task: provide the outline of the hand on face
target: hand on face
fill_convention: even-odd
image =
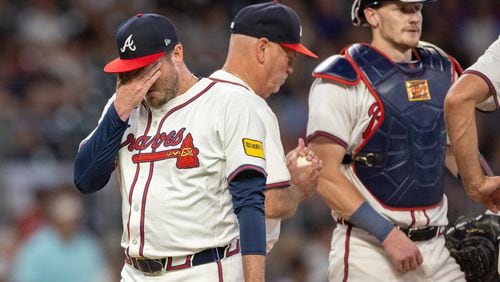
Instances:
[[[140,105],[146,95],[151,87],[158,79],[161,75],[160,69],[161,65],[161,62],[156,62],[142,69],[135,71],[119,74],[116,87],[116,98],[114,102],[115,109],[122,120],[125,121],[129,116],[132,110]]]

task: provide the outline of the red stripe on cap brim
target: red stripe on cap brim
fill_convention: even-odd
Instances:
[[[167,52],[162,50],[162,52],[132,59],[123,59],[117,58],[107,64],[104,68],[104,72],[109,73],[118,73],[131,71],[139,69],[153,63],[163,56]]]
[[[280,43],[281,47],[282,46],[298,53],[300,53],[313,58],[318,59],[318,56],[301,44],[294,44]]]

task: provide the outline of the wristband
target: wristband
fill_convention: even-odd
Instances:
[[[374,236],[382,243],[394,227],[392,223],[383,217],[379,214],[365,201],[351,216],[349,219],[350,223],[366,231]]]

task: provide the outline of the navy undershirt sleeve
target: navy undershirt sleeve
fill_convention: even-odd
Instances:
[[[74,167],[74,185],[83,193],[92,193],[97,191],[106,185],[115,167],[115,161],[119,150],[122,137],[127,127],[127,122],[122,121],[118,115],[113,105],[111,105],[93,134],[85,143],[81,145],[76,157]]]
[[[251,170],[247,170],[241,172],[230,181],[229,186],[232,197],[234,211],[238,218],[240,226],[240,233],[241,251],[242,255],[266,255],[266,233],[265,226],[264,197],[264,191],[266,183],[266,177],[258,171]]]

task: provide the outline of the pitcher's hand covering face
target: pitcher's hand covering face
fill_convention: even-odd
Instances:
[[[121,120],[124,121],[128,119],[131,111],[139,106],[144,100],[147,93],[154,83],[158,80],[161,75],[160,70],[160,63],[157,62],[146,67],[136,70],[118,73],[118,77],[116,87],[116,98],[114,105]]]
[[[149,105],[153,108],[159,108],[165,104],[174,97],[175,97],[179,90],[179,76],[174,60],[176,55],[174,50],[171,54],[167,54],[160,59],[161,65],[160,72],[161,70],[161,75],[158,80],[154,83],[148,91],[146,98]]]

